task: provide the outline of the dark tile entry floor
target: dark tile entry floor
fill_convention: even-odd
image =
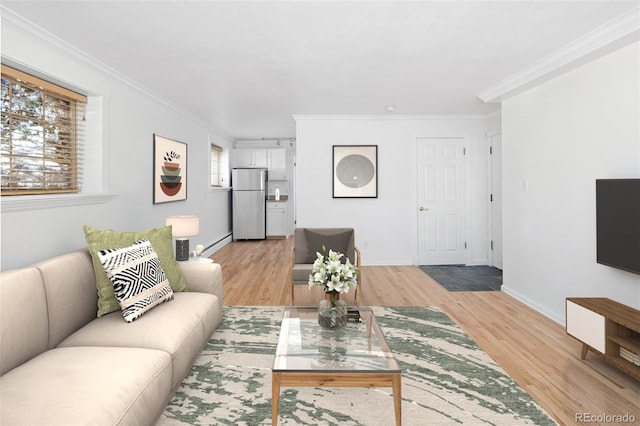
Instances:
[[[500,291],[502,283],[502,271],[494,267],[488,266],[441,265],[431,266],[422,265],[418,267],[445,288],[450,291]]]

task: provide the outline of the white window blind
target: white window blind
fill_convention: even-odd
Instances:
[[[81,176],[82,141],[84,137],[84,114],[87,100],[85,96],[2,64],[2,76],[0,112],[1,117],[0,166],[1,185],[0,189],[2,196],[15,195],[61,193],[79,192]]]
[[[221,173],[221,165],[223,149],[217,145],[211,144],[211,186],[218,187],[222,186]]]

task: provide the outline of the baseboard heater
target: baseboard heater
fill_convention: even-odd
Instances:
[[[231,232],[221,238],[215,242],[206,247],[203,251],[206,251],[212,248],[224,240],[232,236],[232,234]]]

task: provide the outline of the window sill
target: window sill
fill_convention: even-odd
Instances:
[[[210,190],[213,192],[226,192],[231,191],[232,188],[230,187],[210,187]]]
[[[64,194],[56,195],[8,196],[2,197],[0,204],[0,209],[1,213],[43,209],[98,204],[104,203],[110,200],[117,195],[109,193],[95,193],[93,194]]]

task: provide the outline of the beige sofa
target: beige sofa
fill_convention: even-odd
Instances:
[[[222,318],[222,281],[220,264],[198,262],[179,262],[189,292],[175,292],[173,300],[160,304],[132,323],[125,322],[119,311],[97,318],[97,294],[92,261],[88,251],[75,251],[25,268],[0,272],[0,425],[145,425],[154,424]]]

